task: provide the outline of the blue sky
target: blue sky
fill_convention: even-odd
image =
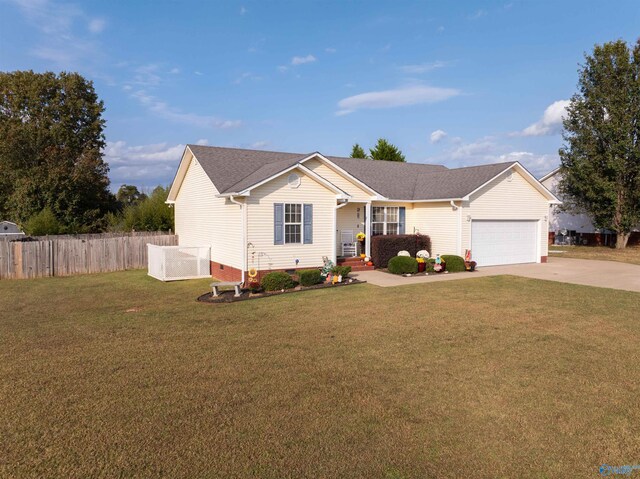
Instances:
[[[216,1],[114,1],[0,0],[0,70],[75,70],[90,78],[106,107],[106,159],[111,167],[112,188],[127,183],[147,187],[171,182],[185,143],[192,143],[347,156],[354,142],[370,148],[380,136],[400,146],[409,161],[444,164],[453,167],[517,159],[538,176],[557,166],[561,120],[566,102],[576,90],[578,64],[595,43],[618,39],[635,42],[640,22],[640,4],[636,1],[599,2],[577,1],[426,2],[400,1]]]

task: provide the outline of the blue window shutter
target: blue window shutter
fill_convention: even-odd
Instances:
[[[405,207],[399,207],[399,217],[398,234],[405,234]]]
[[[304,208],[303,218],[304,222],[303,229],[303,244],[313,244],[313,204],[304,204],[303,210]]]
[[[284,203],[274,203],[274,245],[280,245],[284,244]]]

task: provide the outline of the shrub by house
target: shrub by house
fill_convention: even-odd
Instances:
[[[462,257],[455,255],[441,255],[441,259],[446,263],[446,270],[450,272],[461,272],[466,271],[464,260]]]
[[[429,236],[420,234],[414,235],[405,234],[407,235],[384,235],[374,236],[371,240],[371,259],[376,267],[388,267],[390,259],[396,257],[399,251],[407,250],[412,257],[415,257],[418,251],[423,250],[431,251],[431,241]]]
[[[299,281],[302,286],[311,286],[322,282],[322,275],[320,270],[316,269],[308,269],[306,270],[302,270],[298,271],[298,275]]]
[[[290,275],[286,273],[282,272],[272,272],[267,274],[262,278],[261,283],[262,288],[266,291],[276,291],[284,289],[289,289],[294,287],[294,282]]]
[[[388,263],[388,269],[390,273],[397,274],[412,274],[418,272],[418,263],[416,259],[411,257],[405,256],[397,256],[390,259]]]

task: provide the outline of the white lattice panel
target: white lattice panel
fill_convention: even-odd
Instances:
[[[148,244],[148,274],[153,277],[162,281],[169,281],[210,277],[210,247],[160,246]]]

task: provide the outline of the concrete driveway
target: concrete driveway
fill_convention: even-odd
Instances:
[[[530,278],[617,289],[636,292],[640,292],[640,266],[618,262],[586,260],[552,257],[548,263],[499,266],[480,268],[473,273],[433,274],[428,276],[406,277],[398,276],[379,271],[365,271],[351,274],[372,284],[383,287],[387,287],[441,281],[460,280],[499,275],[512,275]]]

